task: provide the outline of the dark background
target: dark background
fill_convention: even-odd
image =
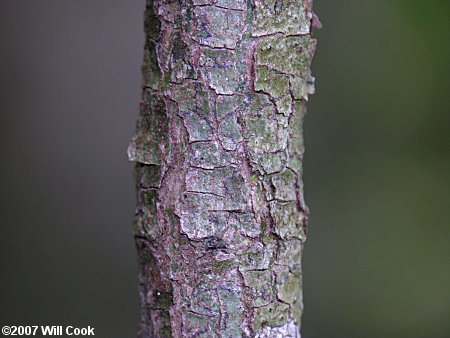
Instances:
[[[449,2],[444,0],[315,0],[315,8],[326,27],[316,34],[319,43],[313,67],[317,82],[317,94],[311,98],[305,125],[306,156],[304,177],[306,198],[311,210],[310,230],[304,258],[305,312],[303,326],[303,337],[448,337],[450,308],[448,260],[450,256],[448,155],[449,99]],[[98,337],[134,337],[138,322],[138,305],[135,250],[131,232],[131,221],[135,203],[131,164],[126,161],[126,146],[133,133],[140,95],[140,69],[143,45],[143,0],[0,0],[0,189],[0,325],[94,325]]]

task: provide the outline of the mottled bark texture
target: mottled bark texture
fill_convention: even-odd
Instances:
[[[145,19],[146,42],[143,70],[143,95],[137,130],[128,150],[130,160],[135,161],[138,204],[135,221],[135,233],[140,263],[140,290],[142,314],[139,337],[299,337],[302,308],[301,275],[301,257],[308,214],[304,201],[301,176],[303,152],[302,124],[307,96],[313,92],[313,79],[310,73],[310,65],[316,42],[310,35],[313,15],[310,0],[147,0]]]

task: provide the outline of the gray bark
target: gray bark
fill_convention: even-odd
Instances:
[[[308,216],[302,189],[302,167],[303,151],[302,124],[308,95],[313,92],[313,79],[310,73],[310,65],[316,42],[310,35],[313,15],[310,1],[284,0],[273,1],[215,0],[147,1],[145,16],[146,43],[144,52],[142,104],[136,133],[128,149],[129,159],[136,162],[136,180],[138,203],[134,227],[140,266],[141,323],[139,337],[299,337],[302,310],[301,271],[301,258]]]

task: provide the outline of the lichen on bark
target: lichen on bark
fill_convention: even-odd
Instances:
[[[311,38],[312,0],[279,0],[147,0],[145,15],[146,40],[144,54],[142,104],[136,132],[128,149],[129,160],[136,162],[135,174],[137,194],[137,205],[134,227],[140,266],[141,323],[139,337],[299,337],[302,308],[301,279],[301,258],[309,214],[303,196],[302,171],[303,147],[302,126],[307,98],[314,90],[310,67],[316,41]]]

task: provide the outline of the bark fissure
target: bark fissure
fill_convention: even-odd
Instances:
[[[256,0],[147,0],[145,19],[146,42],[144,51],[142,104],[136,133],[128,149],[129,159],[136,162],[135,178],[138,200],[134,228],[139,257],[140,270],[141,322],[139,336],[144,337],[299,337],[302,308],[301,283],[301,256],[309,212],[304,202],[301,176],[303,153],[302,125],[307,98],[314,90],[310,66],[316,43],[310,36],[313,16],[310,1],[279,0],[275,2]]]

